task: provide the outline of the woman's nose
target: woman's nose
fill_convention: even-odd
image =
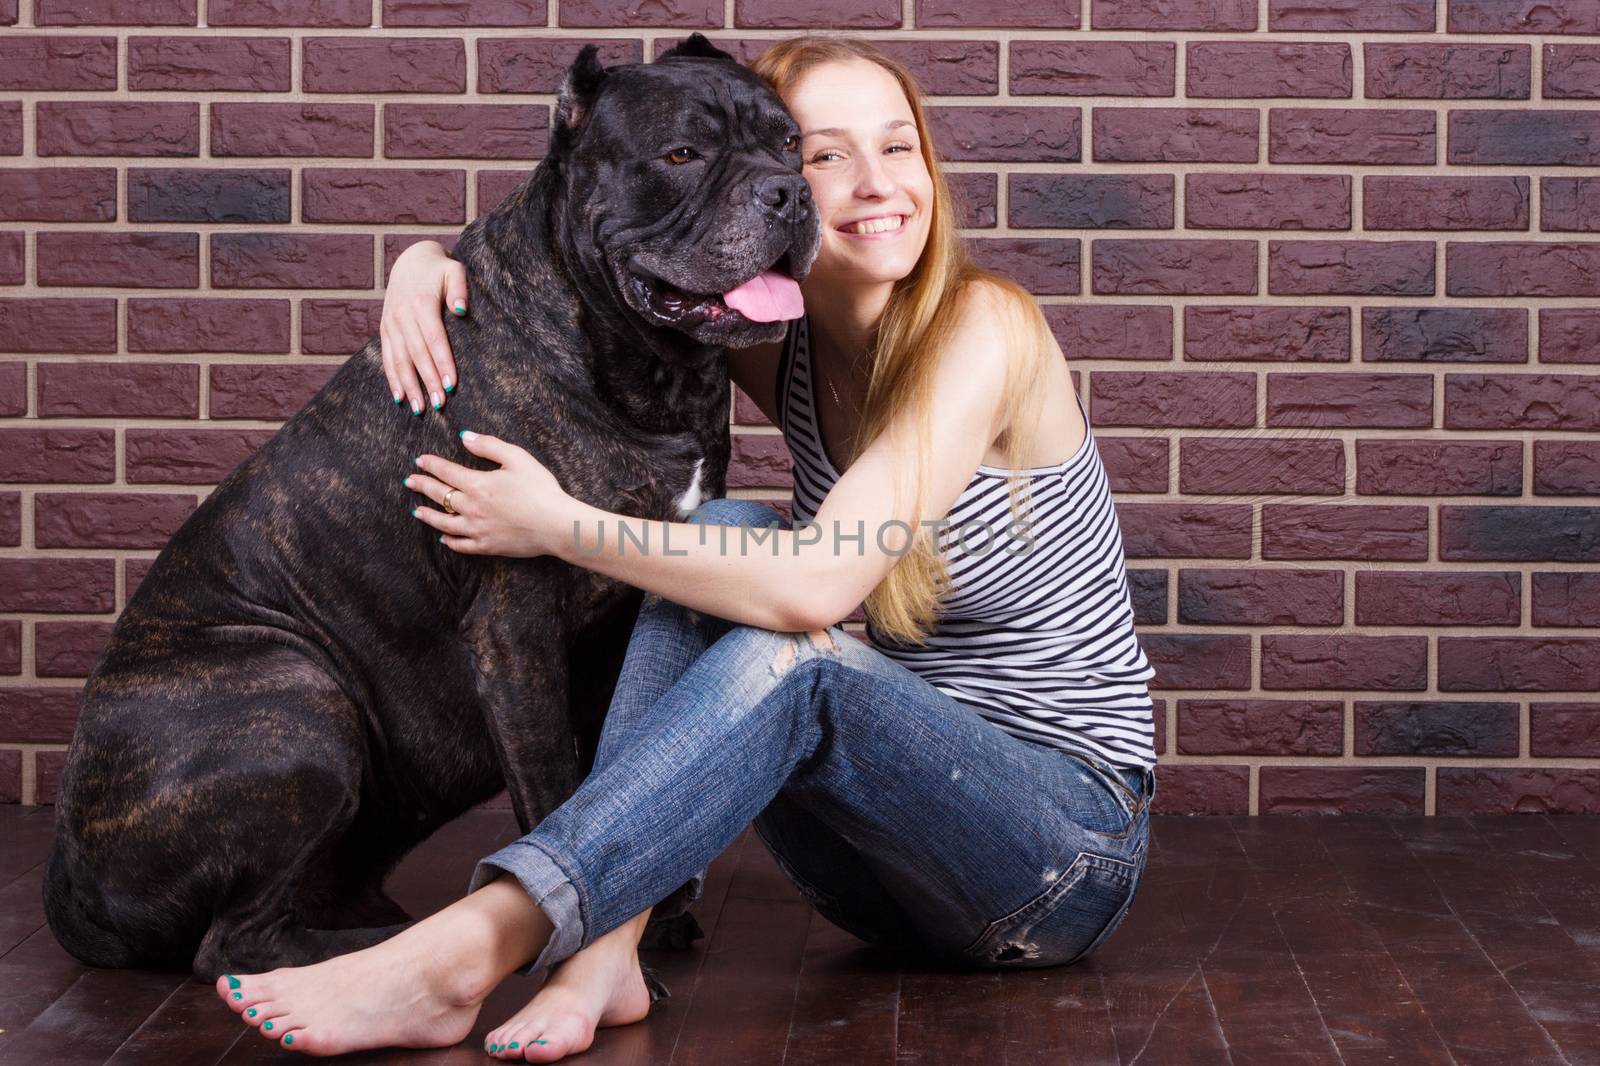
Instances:
[[[892,177],[880,158],[868,154],[863,159],[858,169],[856,195],[861,197],[879,199],[886,198],[894,192],[895,187]]]

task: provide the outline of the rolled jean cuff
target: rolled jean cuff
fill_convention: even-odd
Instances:
[[[708,868],[702,868],[687,881],[654,906],[651,912],[651,920],[670,918],[686,913],[690,905],[702,898]]]
[[[550,939],[537,958],[514,971],[522,976],[550,969],[578,952],[583,945],[584,924],[578,891],[570,878],[548,853],[538,846],[523,840],[517,840],[479,861],[469,882],[468,895],[493,880],[499,870],[511,874],[544,912],[553,927]]]

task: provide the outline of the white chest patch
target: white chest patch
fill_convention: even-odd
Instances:
[[[701,481],[701,471],[705,461],[703,457],[697,461],[688,487],[679,499],[677,505],[680,515],[686,517],[695,510],[703,503],[705,498]]]

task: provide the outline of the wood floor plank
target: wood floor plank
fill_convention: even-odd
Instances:
[[[212,984],[191,978],[183,982],[128,1038],[107,1060],[107,1066],[213,1066],[223,1058],[234,1043],[244,1038],[257,1039],[229,1008],[219,1000]]]
[[[54,826],[54,807],[25,807],[7,805],[0,807],[0,887],[7,885],[20,876],[33,870],[44,862],[49,852]]]
[[[0,960],[4,959],[11,950],[45,926],[45,920],[41,890],[43,865],[39,864],[22,874],[0,889]]]
[[[98,1066],[106,1061],[139,1026],[166,1000],[185,979],[181,974],[146,971],[89,969],[83,973],[49,1006],[2,1047],[6,1063],[49,1063],[53,1066]]]
[[[901,955],[866,943],[812,911],[802,958],[793,1016],[784,1066],[809,1066],[854,1061],[894,1063]]]
[[[897,1063],[901,1066],[937,1066],[1004,1061],[1006,999],[1000,970],[965,970],[928,965],[907,965],[902,969],[899,1002]]]

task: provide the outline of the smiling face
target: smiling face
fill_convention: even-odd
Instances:
[[[810,277],[816,281],[853,285],[894,282],[908,275],[918,262],[928,238],[934,191],[911,108],[896,78],[871,60],[853,59],[826,62],[805,73],[784,100],[801,128],[803,172],[820,215],[823,240]]]

